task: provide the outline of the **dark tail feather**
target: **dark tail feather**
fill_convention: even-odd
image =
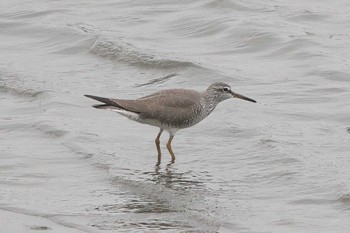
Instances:
[[[92,106],[98,109],[102,109],[115,108],[123,108],[115,102],[108,98],[101,97],[90,95],[83,95],[87,97],[101,102],[105,104],[95,105]]]
[[[93,105],[92,107],[96,108],[97,109],[115,109],[118,107],[108,105],[106,104],[102,104],[100,105]]]
[[[92,99],[99,101],[108,105],[114,105],[115,103],[108,98],[101,97],[90,95],[83,95],[85,96]]]

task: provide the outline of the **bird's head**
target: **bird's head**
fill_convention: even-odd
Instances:
[[[220,102],[227,99],[232,98],[237,98],[248,101],[256,103],[256,101],[252,99],[232,91],[230,85],[227,84],[222,82],[215,82],[209,86],[206,92],[213,97],[214,97],[217,102]]]

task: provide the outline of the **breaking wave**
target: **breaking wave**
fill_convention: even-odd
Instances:
[[[166,59],[158,58],[157,55],[140,52],[139,49],[132,45],[121,41],[116,42],[103,38],[97,38],[94,42],[90,48],[90,52],[101,57],[135,66],[143,68],[173,69],[180,68],[198,67],[199,66],[191,62],[173,60],[171,59]]]

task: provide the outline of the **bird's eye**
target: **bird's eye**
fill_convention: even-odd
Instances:
[[[228,92],[229,90],[229,88],[228,87],[224,87],[223,90],[224,92]]]

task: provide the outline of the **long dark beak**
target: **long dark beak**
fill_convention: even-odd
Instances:
[[[252,99],[237,93],[235,93],[231,91],[231,93],[234,98],[238,98],[244,100],[256,103],[256,101]]]

